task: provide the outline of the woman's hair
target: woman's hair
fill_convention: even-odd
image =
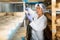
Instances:
[[[39,5],[40,4],[36,5],[39,6]]]

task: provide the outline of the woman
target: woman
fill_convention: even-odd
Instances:
[[[45,4],[37,4],[35,5],[36,11],[36,13],[34,13],[33,17],[31,12],[31,14],[28,13],[27,16],[30,21],[30,24],[29,24],[32,28],[32,36],[31,40],[44,40],[43,31],[46,27],[47,25],[47,19],[44,14],[44,13],[46,9],[44,5]]]

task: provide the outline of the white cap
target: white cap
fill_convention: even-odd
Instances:
[[[46,9],[45,5],[41,3],[39,4],[37,4],[36,3],[35,8],[39,5],[40,9],[41,7],[44,14],[46,10]]]

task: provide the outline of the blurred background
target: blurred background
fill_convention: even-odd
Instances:
[[[28,29],[26,27],[28,25],[28,22],[26,18],[26,15],[25,15],[25,9],[27,4],[27,7],[31,8],[32,10],[35,11],[35,5],[36,3],[44,3],[45,6],[46,6],[47,11],[44,15],[47,17],[48,21],[47,23],[49,24],[47,25],[46,29],[44,30],[44,37],[45,37],[45,40],[52,40],[52,32],[53,30],[52,30],[53,28],[52,28],[52,17],[53,17],[53,15],[52,15],[52,2],[51,2],[52,0],[0,0],[0,40],[27,40],[27,31],[26,30]],[[56,0],[56,7],[55,7],[56,8],[56,15],[54,16],[56,18],[56,20],[54,20],[55,23],[54,24],[56,24],[56,27],[55,30],[56,30],[56,32],[54,36],[55,37],[55,40],[60,40],[60,0]],[[56,17],[55,16],[56,16]]]

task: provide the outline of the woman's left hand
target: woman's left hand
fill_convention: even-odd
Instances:
[[[27,14],[26,15],[29,21],[33,21],[33,18],[32,17],[29,13]]]

